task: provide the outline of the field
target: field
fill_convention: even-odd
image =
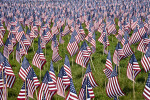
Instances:
[[[99,86],[93,89],[94,91],[95,96],[94,100],[113,100],[108,97],[106,93],[106,86],[105,81],[107,82],[108,80],[103,72],[104,67],[105,69],[105,64],[107,56],[108,55],[103,55],[103,45],[99,42],[97,41],[100,36],[100,33],[96,31],[95,33],[96,35],[96,51],[92,56],[93,63],[96,71],[95,72],[91,63],[91,67],[94,78]],[[59,71],[61,67],[64,63],[66,53],[69,57],[71,68],[73,79],[73,83],[74,83],[77,94],[79,94],[79,91],[81,87],[82,77],[83,79],[82,74],[84,75],[86,69],[81,67],[81,66],[76,64],[75,61],[77,54],[73,56],[73,65],[72,63],[72,59],[69,54],[67,50],[67,45],[69,41],[71,36],[67,35],[61,39],[65,40],[64,45],[62,44],[59,45],[59,53],[60,55],[63,59],[57,62],[58,63],[53,63],[56,76],[58,76]],[[121,60],[120,63],[120,75],[118,75],[118,79],[121,88],[125,94],[126,95],[118,98],[121,100],[133,100],[133,82],[127,78],[126,72],[128,63],[131,56],[129,57]],[[142,96],[145,85],[146,80],[148,76],[148,73],[145,73],[143,68],[140,63],[141,59],[142,53],[136,50],[138,43],[131,45],[133,52],[135,48],[135,55],[142,71],[139,74],[136,78],[135,89],[135,100],[144,100],[144,97]],[[14,52],[14,59],[13,57],[13,53],[9,56],[9,61],[12,66],[12,68],[16,77],[16,79],[15,83],[13,87],[8,89],[8,100],[16,100],[16,99],[23,84],[23,83],[22,79],[18,75],[21,64],[16,61]],[[30,64],[33,68],[39,80],[40,80],[40,70],[36,66],[32,65],[32,60],[38,46],[38,39],[37,37],[34,41],[34,53],[33,51],[33,47],[31,46],[26,56]],[[42,73],[42,80],[47,70],[49,70],[50,66],[50,62],[52,58],[51,42],[49,42],[46,46],[46,61],[47,61],[43,68]],[[114,35],[110,35],[109,38],[110,46],[108,47],[108,51],[109,49],[111,53],[111,58],[113,58],[113,54],[115,50],[115,48],[117,44],[117,40]],[[63,100],[65,99],[61,97],[56,94],[55,96],[54,94],[53,100]],[[6,33],[3,40],[4,44],[6,41],[8,33],[6,29]],[[87,36],[88,32],[85,28],[85,24],[82,24],[83,28],[86,33]],[[34,92],[34,100],[36,100],[36,96]],[[82,41],[81,44],[79,42],[79,48],[83,42]],[[16,45],[13,50],[16,51]],[[3,46],[0,51],[3,52]],[[44,55],[45,53],[45,49],[43,49]],[[116,25],[117,30],[119,29],[118,25],[117,27]],[[69,91],[66,91],[66,96],[68,92]],[[115,66],[113,62],[113,67]],[[37,92],[40,89],[38,88]],[[4,24],[5,30],[6,28]],[[90,45],[87,41],[88,45]],[[116,22],[117,24],[117,19]],[[57,38],[58,40],[58,35]],[[83,74],[82,72],[83,69]]]

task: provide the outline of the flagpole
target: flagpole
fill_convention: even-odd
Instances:
[[[87,100],[87,83],[86,85],[86,100]],[[86,78],[86,83],[87,81],[87,76]]]
[[[14,59],[14,51],[13,53],[13,61]],[[12,32],[11,34],[11,39],[12,37]],[[12,43],[11,41],[12,45],[14,44]]]
[[[2,73],[3,85],[3,100],[5,100],[4,95],[4,79],[3,70],[3,66],[2,69]]]
[[[26,77],[25,79],[25,100],[26,100]]]
[[[46,43],[45,45],[45,59],[46,57]],[[48,63],[47,66],[48,68]],[[45,71],[45,66],[44,69]]]
[[[134,83],[135,82],[134,79],[134,69],[133,71],[133,99],[135,100],[135,94]]]
[[[8,97],[8,93],[7,86],[7,74],[6,76],[6,99]]]
[[[35,88],[36,96],[37,100],[38,100],[37,92],[36,87],[35,85]]]
[[[72,57],[72,67],[73,65],[73,55]]]
[[[92,65],[94,69],[94,71],[96,71],[92,60],[92,57],[90,57]],[[91,56],[92,56],[92,55],[91,54]]]

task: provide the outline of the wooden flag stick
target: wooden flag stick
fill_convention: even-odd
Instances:
[[[92,57],[90,57],[91,61],[94,71],[96,71],[92,60]]]
[[[7,86],[7,74],[6,76],[6,99],[8,97],[8,93]]]
[[[33,38],[32,49],[33,47],[33,51],[35,54],[34,49],[34,40]]]
[[[4,95],[4,79],[3,70],[3,66],[2,69],[2,73],[3,85],[3,100],[5,100]]]
[[[86,100],[87,100],[87,83],[86,85]],[[86,76],[86,80],[87,82],[87,78]]]
[[[135,94],[134,83],[135,82],[134,79],[134,69],[133,71],[133,99],[135,100]]]
[[[41,64],[40,66],[40,82],[41,80]]]
[[[37,92],[36,87],[35,85],[35,88],[36,96],[37,100],[38,100]]]
[[[46,57],[46,45],[45,47],[45,59]],[[48,68],[48,64],[47,62],[47,66]],[[44,69],[45,71],[45,66]]]
[[[73,56],[72,58],[72,67],[73,65]]]
[[[104,52],[105,48],[104,48],[103,49],[103,55],[104,57]],[[104,44],[103,46],[104,47]]]
[[[26,77],[25,79],[25,100],[26,100]]]

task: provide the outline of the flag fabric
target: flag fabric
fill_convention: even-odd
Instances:
[[[137,59],[136,59],[134,54],[132,55],[127,67],[127,76],[130,80],[135,81],[136,76],[141,72],[141,70],[137,61]],[[133,75],[134,75],[134,76],[133,77]]]
[[[89,79],[90,83],[93,88],[98,86],[98,84],[96,82],[94,78],[91,70],[90,63],[89,63],[86,70],[82,83],[83,83],[87,76]]]
[[[78,44],[76,41],[75,37],[72,33],[71,38],[67,46],[67,49],[70,55],[71,56],[75,55],[78,50],[79,49]]]
[[[53,65],[52,61],[51,60],[49,73],[54,83],[56,84],[56,77]]]
[[[76,61],[75,62],[85,68],[86,68],[86,66],[90,59],[90,54],[87,48],[86,42],[83,42],[82,46],[81,46],[80,50],[77,55],[76,57]]]
[[[35,54],[33,58],[32,63],[34,65],[40,69],[42,69],[44,65],[46,62],[46,58],[44,57],[44,53],[43,52],[40,44],[39,43],[40,39],[39,37],[38,44],[38,49]]]
[[[4,46],[3,55],[8,59],[9,59],[9,55],[13,52],[13,45],[9,38],[7,38],[7,39]]]
[[[65,91],[69,84],[70,84],[70,80],[68,76],[67,77],[65,70],[64,72],[64,67],[62,66],[60,70],[58,75],[56,87],[57,87],[57,94],[62,97],[65,98]]]
[[[82,85],[82,86],[79,92],[79,97],[78,95],[79,99],[80,100],[90,100],[91,97],[91,99],[95,97],[93,90],[88,77],[86,77],[83,82]],[[86,96],[86,94],[87,94],[87,95]],[[87,98],[89,99],[86,99]]]
[[[16,39],[19,43],[21,39],[23,34],[25,34],[21,26],[19,26],[19,29],[17,33],[16,34]]]
[[[66,73],[69,78],[72,78],[71,69],[69,59],[67,55],[65,55],[65,56],[64,69]]]
[[[138,30],[141,37],[143,37],[143,36],[146,32],[146,30],[144,26],[144,22],[143,24],[142,20],[139,20],[138,22],[139,30]]]
[[[132,44],[138,43],[137,42],[141,41],[142,37],[140,35],[138,31],[138,30],[137,26],[134,31],[134,32],[130,38],[129,42],[130,46]]]
[[[61,26],[60,31],[59,37],[59,41],[62,45],[64,42],[63,38],[62,40],[63,33],[62,35],[63,30]]]
[[[20,58],[21,60],[22,56],[26,54],[25,50],[21,44],[19,43],[17,43],[16,50],[16,59],[20,64]]]
[[[127,37],[125,33],[125,42],[122,49],[123,49],[124,55],[123,59],[124,58],[125,58],[133,54],[133,52],[129,44],[128,39],[128,35]]]
[[[0,94],[1,100],[7,100],[7,90],[6,92],[7,87],[6,84],[7,86],[6,81],[7,81],[6,78],[5,71],[3,70],[1,70],[0,75],[0,91],[1,93]]]
[[[149,94],[150,92],[149,93],[150,89],[150,73],[148,73],[148,76],[147,81],[145,85],[144,92],[143,90],[143,95],[145,99],[145,100],[149,100],[150,98]]]
[[[73,83],[72,79],[70,79],[70,89],[66,97],[66,100],[78,100],[78,97]]]
[[[150,69],[150,65],[149,67],[150,63],[150,46],[143,57],[142,56],[141,62],[143,69],[144,67],[145,72],[148,72]]]
[[[145,33],[140,42],[137,48],[137,50],[142,52],[145,53],[146,53],[146,49],[148,45],[149,41],[150,43],[150,38],[149,40],[147,33]]]
[[[43,95],[43,91],[44,91],[46,100],[52,99],[53,98],[51,97],[57,92],[57,88],[50,75],[49,76],[49,72],[47,71],[42,81],[42,83],[39,91],[38,98],[40,100],[42,100]],[[50,94],[52,93],[50,92],[54,92],[56,92],[54,93],[53,93],[53,95]]]
[[[19,75],[21,79],[25,81],[25,79],[27,76],[31,68],[31,67],[26,57],[24,57],[21,67],[19,71]]]
[[[109,50],[108,55],[106,61],[105,67],[106,67],[103,71],[108,79],[109,78],[111,77],[112,70],[113,72],[112,65],[112,64],[110,52]]]
[[[37,87],[40,86],[40,83],[33,69],[34,68],[31,68],[28,73],[27,77],[28,91],[28,97],[33,98],[33,95],[36,90]]]
[[[81,24],[79,28],[80,40],[83,41],[86,36],[86,35],[83,29],[82,25]]]
[[[24,82],[22,87],[17,98],[17,100],[28,100],[28,88],[27,79],[24,79],[27,81]]]
[[[118,66],[119,63],[122,58],[123,58],[124,54],[123,49],[121,47],[120,43],[118,43],[115,49],[113,57],[113,62]]]
[[[122,91],[119,84],[116,71],[116,65],[112,73],[111,72],[111,76],[108,81],[106,89],[107,96],[111,98],[115,97],[116,95],[119,96],[124,96],[125,95]]]
[[[59,51],[58,46],[58,41],[56,39],[56,35],[54,34],[52,41],[51,47],[53,51],[52,58],[53,62],[56,62],[62,59],[62,58],[59,54],[58,49]]]

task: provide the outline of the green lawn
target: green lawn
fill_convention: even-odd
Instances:
[[[91,63],[91,66],[92,72],[95,79],[99,86],[93,89],[94,91],[95,96],[95,100],[112,100],[114,99],[110,99],[106,94],[105,81],[107,82],[106,76],[103,72],[104,67],[105,69],[105,64],[107,55],[103,55],[103,45],[99,42],[97,41],[100,36],[100,33],[96,31],[95,33],[96,35],[96,51],[93,55],[92,53],[92,59],[96,70],[95,72],[93,68]],[[58,76],[58,73],[61,67],[62,66],[63,66],[65,58],[65,54],[67,54],[69,57],[71,68],[73,80],[77,94],[78,94],[82,84],[81,85],[82,79],[82,68],[84,71],[83,73],[85,73],[86,69],[81,67],[81,66],[76,64],[75,61],[77,54],[73,56],[73,67],[72,64],[72,59],[69,54],[67,50],[67,45],[69,41],[71,36],[69,35],[66,36],[62,39],[65,40],[64,45],[62,44],[59,45],[59,54],[61,55],[62,59],[63,60],[56,62],[58,63],[53,63],[56,76]],[[120,100],[129,100],[133,99],[133,82],[127,78],[126,72],[127,68],[128,62],[131,56],[129,57],[121,60],[120,65],[120,75],[118,75],[118,79],[121,88],[125,94],[125,96],[120,97],[119,96]],[[16,99],[23,84],[23,83],[22,79],[18,75],[21,64],[17,62],[15,58],[13,59],[13,53],[12,53],[9,58],[9,61],[12,66],[12,68],[16,77],[16,80],[14,85],[13,88],[10,89],[9,87],[8,92],[8,100],[14,100]],[[140,74],[136,77],[135,90],[135,92],[136,100],[144,100],[144,98],[142,95],[147,77],[148,77],[148,74],[144,72],[140,62],[141,60],[142,53],[136,50],[135,51],[135,55],[137,59],[141,69],[142,69]],[[35,52],[33,52],[33,50],[32,45],[30,48],[27,55],[26,56],[30,64],[33,68],[39,80],[40,80],[40,71],[36,66],[32,65],[32,60],[35,53],[37,49],[38,45],[38,38],[34,39],[34,48]],[[43,68],[42,73],[42,80],[47,70],[49,70],[50,66],[50,62],[52,58],[51,42],[49,42],[46,46],[46,61],[47,61]],[[113,58],[113,54],[116,46],[117,44],[117,40],[114,35],[110,35],[109,38],[110,46],[107,48],[110,50],[111,54],[111,58]],[[65,99],[61,97],[56,94],[55,96],[54,94],[53,100],[63,100]],[[3,40],[4,42],[4,44],[7,38],[8,32],[7,30]],[[132,50],[138,46],[138,43],[131,45]],[[83,27],[86,33],[87,35],[88,33],[88,32],[85,28],[85,24],[83,24]],[[34,92],[34,99],[36,100],[36,97]],[[16,51],[16,45],[14,48],[14,51]],[[3,46],[1,49],[1,52],[3,52]],[[44,55],[45,53],[45,49],[43,49]],[[79,42],[79,47],[81,47],[80,43]],[[66,90],[66,96],[67,94],[68,90],[67,92]],[[113,62],[113,66],[114,68],[114,64]],[[90,45],[87,41],[86,42]],[[83,43],[82,41],[81,45]],[[118,25],[117,28],[118,30]],[[39,89],[38,87],[38,89],[37,92]],[[15,53],[14,56],[15,57]]]

